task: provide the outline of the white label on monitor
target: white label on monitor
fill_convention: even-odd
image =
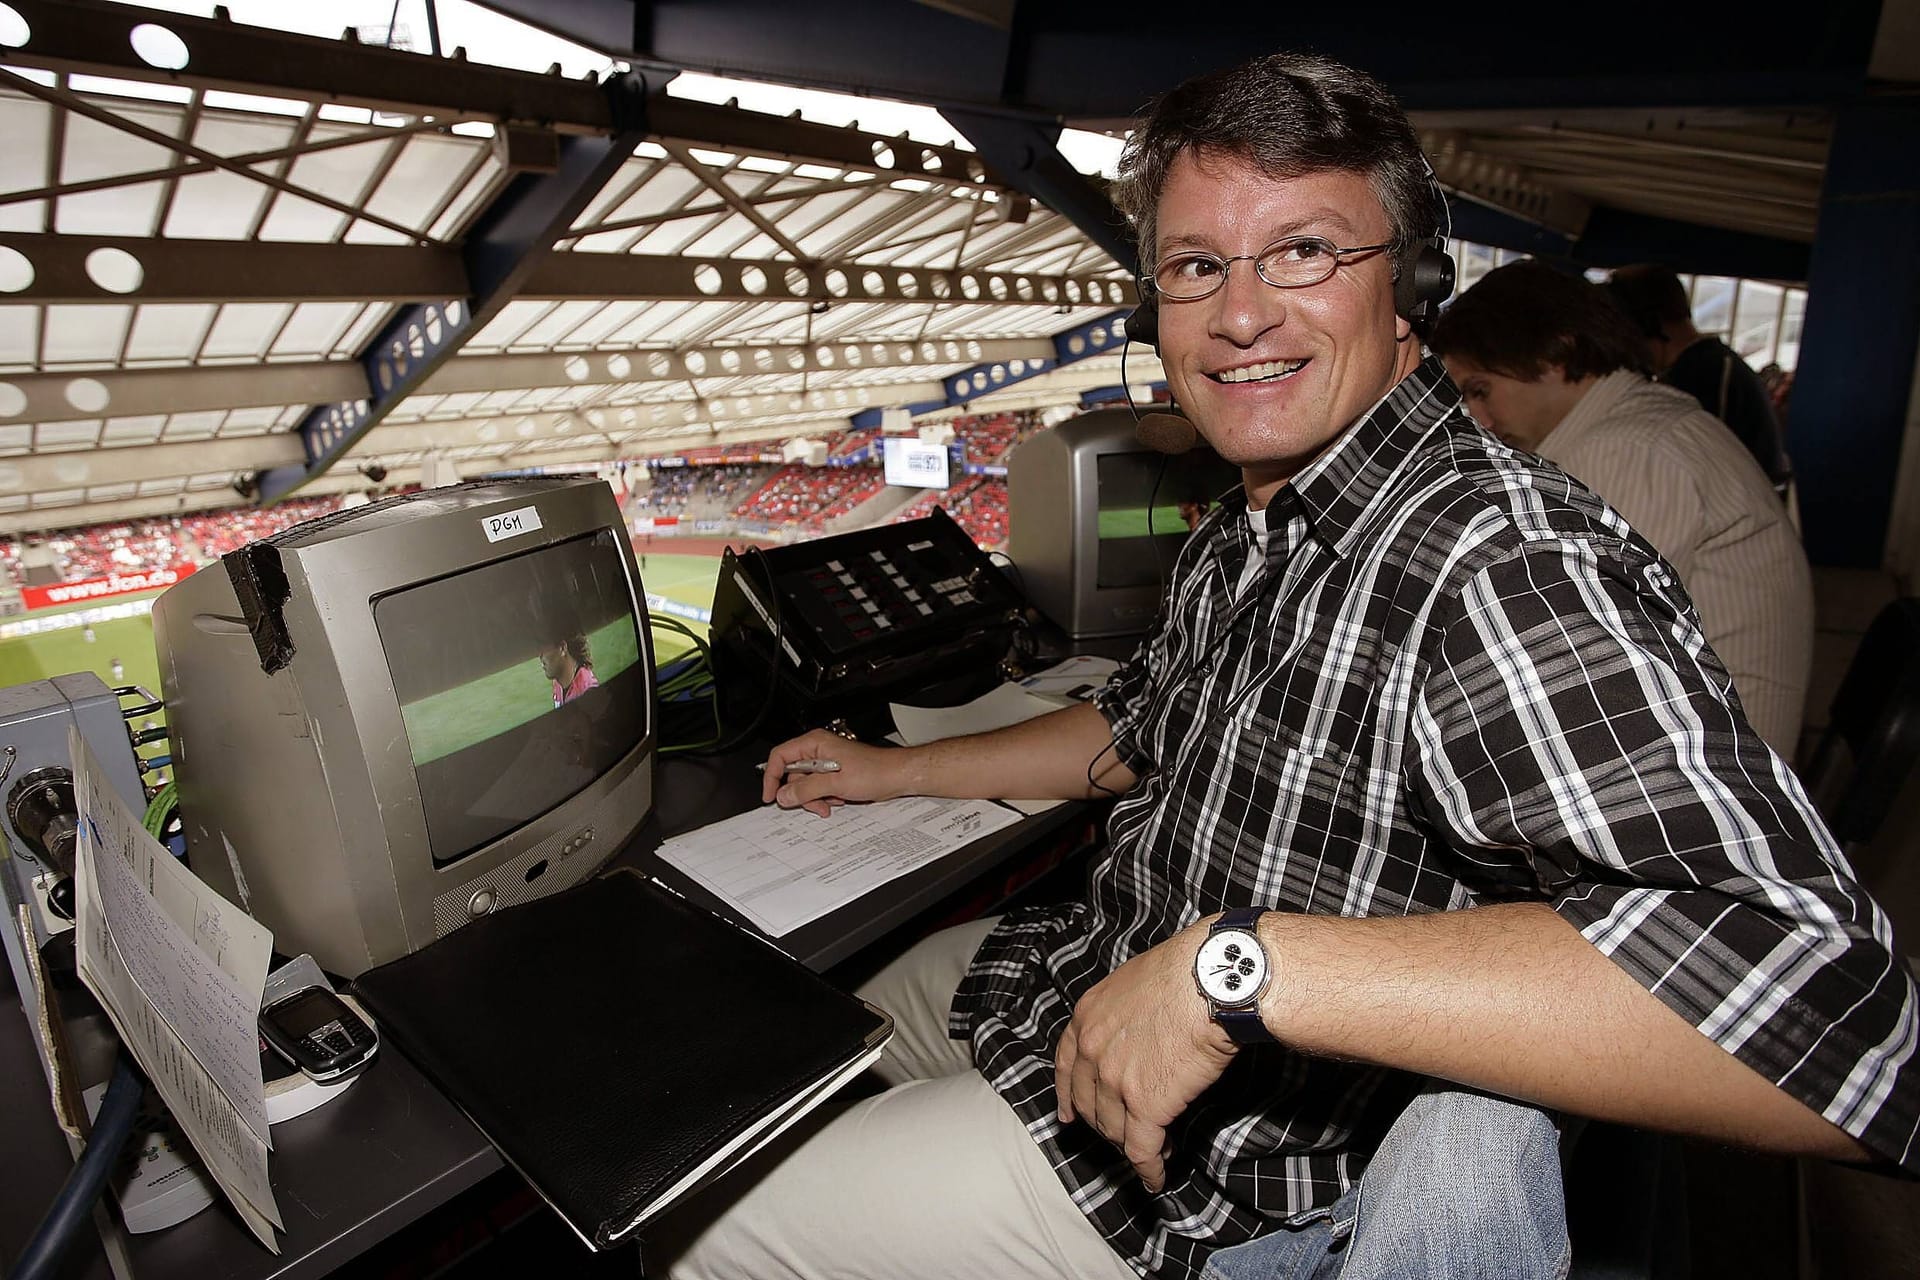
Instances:
[[[539,530],[543,527],[537,507],[529,506],[509,512],[486,516],[481,521],[487,540],[491,543]]]

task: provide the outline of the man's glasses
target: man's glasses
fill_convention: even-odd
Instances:
[[[1395,241],[1363,246],[1339,247],[1322,237],[1304,236],[1282,239],[1255,255],[1221,256],[1201,251],[1179,252],[1160,261],[1149,281],[1159,296],[1176,301],[1196,301],[1212,295],[1224,285],[1234,262],[1251,261],[1258,276],[1267,284],[1284,290],[1316,285],[1330,278],[1340,265],[1355,258],[1393,248]]]

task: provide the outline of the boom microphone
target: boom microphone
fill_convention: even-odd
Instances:
[[[1199,441],[1198,431],[1190,420],[1177,414],[1164,412],[1150,412],[1138,416],[1136,423],[1136,440],[1147,448],[1169,455],[1183,454],[1194,449]]]

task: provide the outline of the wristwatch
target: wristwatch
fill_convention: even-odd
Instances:
[[[1252,907],[1229,910],[1214,922],[1195,955],[1194,970],[1195,985],[1209,1006],[1211,1016],[1235,1042],[1241,1045],[1275,1043],[1276,1039],[1266,1028],[1259,1014],[1258,999],[1270,979],[1269,959],[1255,931],[1255,922],[1267,909]]]

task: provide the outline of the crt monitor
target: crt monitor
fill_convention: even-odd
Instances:
[[[1134,414],[1123,408],[1096,409],[1035,434],[1020,444],[1008,460],[1009,550],[1030,601],[1074,639],[1138,635],[1149,627],[1176,557],[1189,532],[1186,511],[1206,505],[1240,483],[1240,472],[1203,445],[1180,456],[1157,453],[1136,441]]]
[[[194,871],[273,930],[279,951],[312,953],[327,969],[348,976],[421,947],[482,914],[581,882],[622,846],[651,809],[654,741],[653,664],[640,580],[612,491],[600,480],[532,478],[422,491],[310,521],[236,551],[162,595],[153,612],[181,811]]]

